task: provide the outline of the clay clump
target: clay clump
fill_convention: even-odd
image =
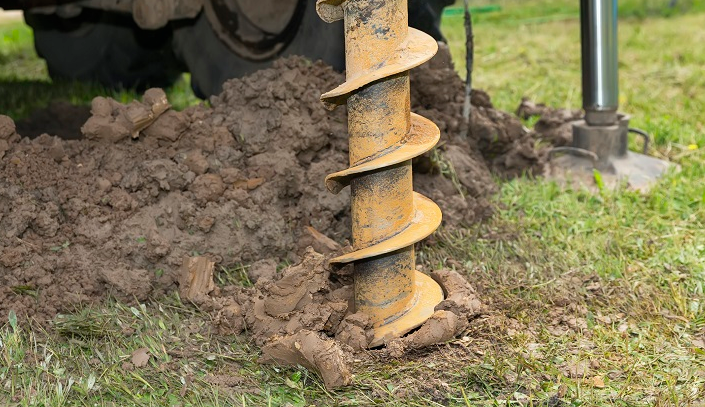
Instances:
[[[330,258],[307,248],[301,262],[285,269],[273,279],[263,277],[252,287],[227,286],[206,295],[196,297],[191,300],[203,310],[211,313],[221,333],[237,334],[246,329],[251,338],[262,350],[261,361],[304,366],[319,373],[328,388],[343,386],[351,383],[351,367],[354,353],[368,348],[372,338],[372,324],[369,315],[354,312],[352,304],[353,287],[350,280],[342,278],[333,273],[328,264]],[[444,287],[446,299],[438,305],[433,316],[410,335],[390,342],[388,348],[378,352],[389,352],[394,356],[402,356],[406,350],[418,349],[451,340],[463,332],[471,321],[484,310],[473,289],[461,275],[452,270],[441,270],[431,275]],[[192,285],[188,278],[187,289]]]

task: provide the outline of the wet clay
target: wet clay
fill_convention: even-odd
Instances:
[[[355,352],[368,348],[373,336],[371,320],[368,315],[354,312],[352,301],[353,287],[350,280],[337,274],[327,263],[332,256],[324,256],[310,248],[305,251],[301,262],[285,269],[273,279],[263,275],[253,287],[226,286],[210,294],[193,299],[194,304],[212,315],[216,325],[222,334],[238,334],[246,330],[252,339],[262,350],[261,361],[305,366],[319,373],[328,389],[351,383],[351,364]],[[451,340],[466,329],[470,321],[483,312],[483,307],[470,284],[457,272],[450,270],[440,270],[431,274],[443,287],[446,297],[429,320],[409,335],[389,342],[386,348],[372,352],[388,353],[392,356],[402,356],[404,352]]]
[[[348,362],[350,356],[345,353],[337,342],[319,333],[303,330],[295,334],[283,337],[274,338],[271,342],[262,347],[263,355],[261,362],[274,362],[294,365],[298,364],[320,373],[326,387],[330,389],[351,384],[352,378]]]

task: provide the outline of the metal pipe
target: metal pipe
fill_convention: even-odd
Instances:
[[[553,164],[570,172],[575,171],[592,176],[595,168],[619,184],[626,179],[631,188],[642,190],[648,189],[656,179],[663,175],[670,166],[668,162],[628,151],[629,116],[617,113],[619,101],[618,84],[617,0],[581,0],[581,38],[583,106],[585,113],[585,119],[573,123],[573,144],[568,150],[575,154],[556,159]],[[591,163],[577,155],[585,155],[587,151],[592,159]]]
[[[411,159],[431,149],[439,139],[439,130],[432,122],[410,112],[410,97],[409,70],[431,58],[437,50],[437,43],[432,37],[408,26],[408,6],[406,0],[318,0],[317,7],[320,16],[327,22],[344,19],[346,50],[346,82],[320,97],[329,108],[346,103],[348,108],[349,150],[350,167],[326,177],[326,185],[331,192],[337,193],[347,185],[351,186],[352,233],[354,251],[331,260],[332,264],[354,263],[355,311],[369,315],[373,321],[374,337],[369,346],[380,345],[420,325],[433,314],[434,308],[443,298],[442,290],[432,279],[416,270],[414,244],[432,233],[441,222],[441,211],[432,201],[413,191]]]
[[[617,123],[617,110],[619,101],[618,78],[617,10],[617,0],[581,0],[581,39],[583,107],[586,112],[586,121],[592,125],[608,125]]]

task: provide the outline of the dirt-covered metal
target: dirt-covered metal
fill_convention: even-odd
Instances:
[[[431,200],[413,191],[411,159],[431,149],[439,141],[439,129],[429,120],[410,112],[409,70],[429,60],[437,50],[437,43],[432,37],[408,26],[407,0],[317,0],[317,11],[326,22],[344,19],[346,50],[346,81],[335,89],[322,95],[321,100],[330,108],[347,103],[348,115],[350,167],[326,177],[326,186],[335,194],[347,185],[351,186],[352,233],[354,251],[333,259],[332,264],[354,263],[355,293],[355,310],[371,315],[374,325],[373,347],[400,336],[420,325],[433,314],[434,308],[443,298],[442,290],[432,279],[416,270],[414,244],[431,234],[441,223],[441,210]]]

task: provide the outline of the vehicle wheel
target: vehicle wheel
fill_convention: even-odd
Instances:
[[[185,63],[191,73],[192,88],[197,96],[206,97],[220,93],[223,83],[230,78],[240,77],[260,69],[269,67],[275,58],[290,55],[301,55],[315,61],[321,59],[341,72],[345,66],[343,26],[342,22],[326,23],[316,14],[315,0],[206,0],[203,12],[193,21],[174,22],[174,49],[178,58]],[[444,40],[439,28],[442,9],[454,0],[410,0],[409,21],[411,26],[424,30],[438,40]]]
[[[151,31],[142,30],[135,24],[130,16],[84,8],[78,16],[71,18],[62,18],[54,14],[50,15],[25,12],[25,20],[33,29],[37,54],[46,61],[49,73],[53,79],[74,80],[96,82],[111,88],[131,88],[144,89],[150,86],[166,87],[174,83],[178,78],[183,70],[173,54],[171,46],[172,37],[170,28]]]
[[[455,3],[455,0],[408,0],[409,14],[409,25],[417,29],[424,31],[433,37],[438,41],[447,42],[442,34],[440,28],[442,13],[444,8]]]
[[[269,67],[275,58],[290,55],[301,55],[315,61],[321,59],[341,71],[344,67],[344,43],[342,22],[329,24],[319,18],[315,9],[315,0],[206,0],[204,10],[192,24],[174,22],[174,49],[177,56],[184,62],[191,74],[191,84],[196,96],[203,97],[219,94],[225,81],[231,78],[240,77],[260,69]]]

